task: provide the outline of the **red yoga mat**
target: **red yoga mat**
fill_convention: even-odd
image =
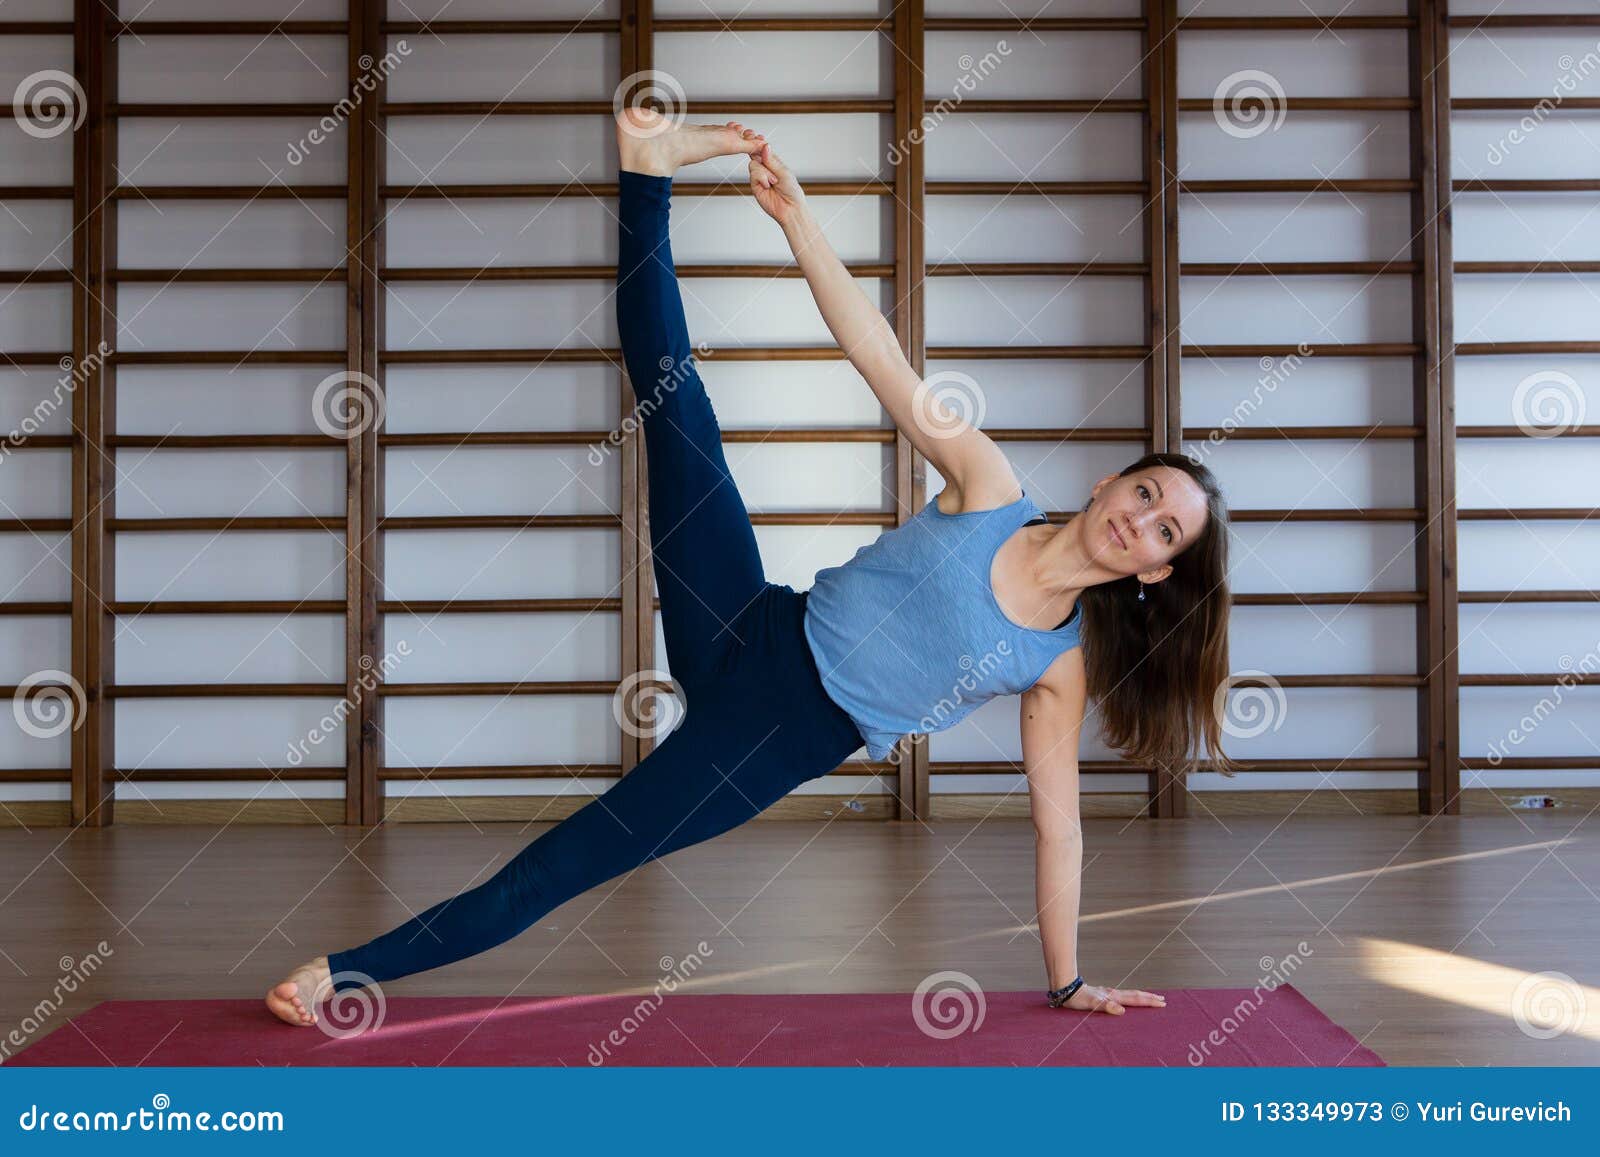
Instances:
[[[1382,1066],[1385,1062],[1328,1018],[1290,984],[1271,989],[1168,989],[1166,1009],[1130,1008],[1122,1017],[1047,1008],[1038,992],[965,993],[965,1002],[897,993],[833,994],[654,994],[536,997],[416,997],[373,1000],[345,1023],[321,1010],[326,1027],[295,1028],[275,1020],[259,1001],[235,999],[104,1001],[15,1055],[8,1064],[36,1066],[355,1066],[740,1066]]]

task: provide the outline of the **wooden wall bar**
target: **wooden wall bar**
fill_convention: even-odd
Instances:
[[[384,228],[388,208],[408,198],[615,196],[610,182],[390,186],[384,166],[387,116],[581,114],[609,120],[607,101],[387,102],[380,68],[392,36],[548,32],[619,36],[619,81],[652,68],[655,32],[849,30],[891,38],[896,62],[891,98],[699,100],[690,112],[756,118],[765,112],[877,112],[891,119],[903,155],[890,179],[808,180],[814,193],[894,198],[892,260],[851,264],[854,274],[893,280],[895,334],[919,374],[931,358],[1145,358],[1147,417],[1141,428],[989,429],[997,441],[1125,442],[1173,450],[1212,431],[1182,424],[1181,358],[1289,356],[1296,346],[1184,344],[1180,328],[1179,277],[1345,274],[1409,278],[1413,296],[1412,340],[1314,345],[1317,357],[1411,357],[1414,410],[1409,425],[1244,429],[1229,434],[1243,439],[1402,439],[1415,446],[1414,498],[1408,507],[1235,510],[1237,522],[1410,523],[1419,543],[1415,590],[1236,595],[1236,606],[1407,605],[1417,609],[1417,674],[1282,675],[1282,687],[1391,687],[1418,695],[1417,752],[1382,758],[1245,761],[1245,770],[1382,770],[1415,773],[1419,813],[1458,812],[1461,770],[1487,764],[1461,755],[1459,689],[1555,680],[1556,675],[1459,674],[1460,605],[1504,602],[1593,603],[1596,590],[1459,591],[1456,559],[1459,520],[1575,520],[1597,515],[1585,508],[1456,508],[1456,438],[1513,437],[1516,427],[1454,425],[1456,356],[1600,353],[1600,341],[1453,342],[1453,274],[1595,272],[1600,262],[1453,262],[1452,197],[1530,191],[1600,191],[1599,180],[1452,180],[1450,111],[1526,108],[1526,98],[1450,99],[1451,28],[1594,28],[1600,18],[1573,15],[1449,16],[1447,0],[1408,0],[1406,16],[1179,18],[1177,0],[1144,0],[1140,18],[929,18],[922,0],[904,0],[879,19],[660,19],[651,0],[622,0],[619,20],[388,20],[385,0],[351,0],[347,21],[124,21],[114,0],[76,0],[72,24],[12,23],[0,33],[72,35],[75,68],[88,107],[74,142],[71,188],[0,187],[0,197],[72,199],[71,358],[82,379],[73,397],[73,435],[29,438],[26,448],[71,448],[72,518],[0,520],[0,534],[71,533],[71,603],[9,603],[4,614],[72,614],[71,674],[83,690],[84,716],[71,735],[71,770],[0,769],[5,783],[70,779],[73,824],[110,824],[114,781],[342,779],[345,823],[369,825],[383,820],[385,779],[546,778],[627,773],[651,748],[622,729],[619,765],[386,768],[383,706],[388,695],[610,693],[613,682],[392,684],[364,692],[357,681],[380,670],[385,613],[588,610],[619,613],[622,676],[654,667],[654,621],[642,439],[630,432],[621,446],[621,515],[385,516],[383,454],[386,446],[587,444],[603,431],[390,434],[370,419],[346,441],[347,494],[343,514],[258,517],[121,518],[114,509],[114,456],[120,448],[316,447],[333,439],[269,433],[153,438],[115,432],[118,365],[316,365],[350,376],[377,410],[388,364],[474,365],[602,360],[616,367],[622,415],[635,404],[616,349],[384,350],[384,300],[389,282],[609,278],[615,270],[589,267],[387,268]],[[221,105],[120,103],[116,36],[141,34],[346,35],[349,77],[372,70],[379,86],[350,121],[345,185],[147,186],[117,169],[118,117],[323,114],[322,106],[264,102]],[[1179,180],[1178,114],[1212,102],[1179,99],[1178,42],[1185,30],[1383,30],[1406,37],[1411,87],[1407,97],[1288,97],[1289,111],[1406,110],[1411,126],[1410,173],[1373,179]],[[1140,100],[966,100],[962,115],[1020,112],[1143,112],[1141,181],[927,181],[924,142],[912,133],[929,105],[922,71],[928,32],[1027,29],[1093,35],[1110,31],[1141,33],[1144,87]],[[179,696],[343,695],[358,705],[346,729],[345,768],[116,768],[115,699]],[[619,529],[621,589],[583,599],[382,600],[385,531],[583,526]],[[337,684],[114,684],[115,615],[344,613],[345,678]],[[116,227],[121,200],[346,198],[347,260],[344,269],[117,269]],[[115,287],[137,281],[318,283],[343,277],[347,318],[344,350],[117,351],[101,365],[94,351],[116,345]],[[1410,252],[1382,262],[1179,263],[1179,193],[1408,193],[1413,237]],[[116,600],[114,535],[181,530],[325,530],[346,542],[345,597],[320,600]],[[1148,313],[1143,345],[930,346],[926,328],[926,276],[1089,276],[1144,275]],[[925,197],[956,193],[1130,195],[1145,197],[1145,261],[1128,263],[926,263]],[[860,442],[893,445],[896,493],[892,510],[756,513],[756,525],[900,525],[925,503],[926,465],[898,430],[729,430],[727,442]],[[934,774],[1017,772],[1015,762],[931,761],[926,736],[904,740],[894,762],[841,769],[889,777],[899,819],[927,818]],[[1187,792],[1170,773],[1087,759],[1084,774],[1146,773],[1149,815],[1183,816]],[[706,360],[839,360],[837,348],[744,346],[710,351]],[[680,265],[681,277],[800,276],[795,266]],[[676,196],[746,196],[739,185],[684,180]],[[1501,767],[1596,767],[1600,756],[1502,761]],[[3,281],[66,283],[66,271],[3,272]],[[10,353],[14,365],[55,365],[59,354]],[[1569,433],[1585,439],[1600,432],[1592,423]]]

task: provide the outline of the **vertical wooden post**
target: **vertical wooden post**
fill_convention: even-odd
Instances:
[[[650,535],[647,454],[642,428],[636,422],[625,438],[621,463],[624,505],[620,535],[622,554],[622,676],[655,668],[655,600],[653,563],[649,550]],[[623,79],[653,68],[653,0],[623,0],[621,30]],[[621,770],[624,775],[654,748],[654,736],[633,736],[628,727],[621,728]],[[636,399],[624,366],[619,368],[620,414],[625,417],[635,409]],[[623,101],[630,100],[633,93],[623,93]]]
[[[1439,553],[1433,570],[1437,593],[1428,602],[1436,605],[1440,628],[1437,653],[1428,667],[1430,698],[1438,715],[1431,728],[1427,781],[1418,785],[1419,813],[1460,814],[1460,743],[1459,594],[1457,568],[1456,433],[1454,381],[1452,193],[1450,135],[1449,33],[1447,0],[1425,0],[1418,17],[1431,28],[1431,58],[1425,62],[1431,79],[1435,242],[1432,295],[1437,299],[1437,337],[1436,380],[1432,393],[1437,415],[1437,437],[1430,422],[1429,449],[1436,462],[1440,505],[1428,514],[1438,531],[1428,544]]]
[[[653,587],[649,560],[642,430],[635,423],[624,435],[618,450],[621,475],[621,524],[619,532],[620,676],[624,679],[637,672],[653,667],[654,637]],[[620,84],[647,66],[640,62],[649,60],[648,32],[641,29],[641,12],[647,28],[652,0],[622,0],[619,34]],[[627,775],[649,749],[630,727],[620,727],[619,773]],[[635,407],[635,396],[619,357],[618,380],[620,418],[625,420]],[[615,132],[608,124],[603,128],[609,137]]]
[[[360,74],[369,69],[375,81],[348,130],[347,223],[348,303],[355,309],[347,325],[348,369],[358,375],[349,383],[361,390],[365,404],[354,416],[363,428],[348,442],[348,494],[346,544],[346,695],[357,696],[354,735],[347,730],[346,823],[372,826],[384,821],[384,795],[380,775],[384,761],[382,676],[383,626],[378,606],[384,565],[384,546],[379,524],[383,514],[384,481],[378,440],[385,375],[379,351],[383,341],[384,289],[377,274],[384,261],[383,144],[381,104],[386,97],[386,70],[378,66],[388,51],[382,26],[386,0],[352,0],[349,37],[349,81],[353,85]],[[374,687],[360,690],[356,681],[365,678]]]
[[[1442,340],[1440,313],[1441,270],[1439,228],[1441,179],[1438,150],[1440,108],[1437,91],[1445,61],[1436,0],[1408,0],[1410,94],[1416,103],[1410,116],[1412,197],[1411,202],[1412,257],[1419,271],[1412,279],[1412,332],[1421,352],[1413,361],[1413,419],[1424,431],[1424,439],[1415,446],[1415,494],[1424,519],[1416,552],[1416,581],[1423,598],[1417,622],[1417,665],[1424,678],[1418,701],[1418,749],[1425,763],[1417,778],[1418,813],[1459,812],[1455,767],[1446,767],[1446,733],[1451,724],[1447,665],[1453,665],[1452,649],[1447,640],[1443,522],[1447,503],[1454,499],[1444,491],[1445,426],[1454,422],[1444,413],[1440,383]]]
[[[894,329],[904,354],[917,375],[926,377],[926,342],[924,312],[925,254],[925,155],[920,128],[925,99],[923,0],[902,0],[894,9],[895,72],[894,95],[894,134],[899,160],[894,169]],[[897,746],[896,819],[925,819],[931,815],[928,736],[919,733],[903,738]],[[906,523],[923,505],[927,465],[904,433],[897,430],[894,444],[896,488],[896,526]]]
[[[72,399],[71,673],[84,695],[84,715],[71,732],[71,825],[106,826],[114,822],[115,722],[114,703],[104,692],[113,680],[114,623],[108,607],[114,595],[115,558],[106,524],[114,515],[113,468],[105,438],[115,430],[114,365],[99,353],[116,345],[115,303],[105,277],[108,260],[114,260],[117,203],[109,195],[116,173],[116,123],[106,115],[115,98],[117,50],[109,29],[117,20],[117,0],[76,0],[74,11],[74,72],[85,101],[84,119],[73,138],[73,272],[70,381],[74,384]]]
[[[1146,146],[1143,170],[1148,185],[1146,245],[1149,266],[1146,340],[1151,349],[1147,364],[1147,412],[1151,450],[1177,452],[1182,448],[1180,380],[1181,320],[1178,308],[1180,263],[1178,241],[1178,135],[1177,38],[1179,26],[1175,0],[1146,0],[1145,7]],[[1187,792],[1186,775],[1164,767],[1147,771],[1148,814],[1153,817],[1176,818],[1186,815]]]

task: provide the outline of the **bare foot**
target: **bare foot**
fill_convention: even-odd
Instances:
[[[720,125],[675,125],[663,114],[652,109],[628,107],[616,117],[620,165],[625,170],[659,176],[672,176],[679,167],[723,155],[756,153],[765,143],[764,136],[733,121]]]
[[[298,1027],[307,1027],[316,1023],[316,1006],[319,1000],[325,1000],[332,992],[329,963],[326,956],[321,956],[294,969],[288,978],[270,989],[265,999],[268,1009],[285,1022]]]

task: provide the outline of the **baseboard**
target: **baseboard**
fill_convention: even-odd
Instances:
[[[1329,816],[1416,815],[1416,792],[1406,789],[1334,790],[1311,791],[1212,791],[1187,794],[1188,816]],[[164,800],[120,800],[115,807],[116,824],[190,824],[220,826],[236,823],[341,825],[345,815],[341,799],[293,800]],[[587,797],[567,795],[558,797],[486,796],[390,800],[385,817],[392,822],[557,822],[587,802]],[[786,797],[761,814],[758,820],[827,822],[837,820],[886,820],[894,818],[894,800],[882,795],[855,797],[807,794]],[[1550,796],[1574,815],[1600,806],[1600,788],[1542,788],[1533,785],[1516,788],[1473,788],[1462,791],[1462,815],[1506,815],[1516,801],[1531,795]],[[969,794],[934,793],[932,820],[1027,819],[1030,813],[1026,792]],[[67,802],[14,801],[0,804],[0,828],[65,827],[71,820]],[[1083,818],[1131,818],[1142,813],[1148,802],[1142,793],[1088,793],[1079,798]]]

